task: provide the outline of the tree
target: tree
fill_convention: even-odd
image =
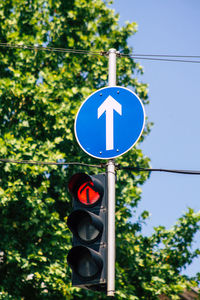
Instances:
[[[135,23],[128,23],[121,28],[118,24],[119,17],[110,9],[107,1],[97,0],[5,0],[0,3],[0,111],[0,158],[23,160],[68,162],[73,161],[97,164],[96,160],[88,156],[80,149],[75,140],[73,129],[75,115],[82,101],[95,90],[107,85],[107,57],[96,54],[112,47],[127,54],[132,51],[127,42],[128,37],[135,33],[137,27]],[[84,167],[68,166],[17,164],[7,163],[1,165],[0,174],[0,221],[0,299],[71,299],[75,298],[100,299],[107,298],[104,295],[71,287],[70,272],[66,259],[71,243],[71,235],[66,225],[66,220],[71,210],[71,199],[67,190],[67,181],[72,174],[80,170],[85,171]],[[136,221],[135,212],[141,196],[141,186],[148,177],[148,173],[126,172],[118,169],[116,218],[117,224],[117,271],[116,282],[117,288],[116,299],[156,299],[159,294],[167,294],[173,299],[179,299],[175,295],[198,282],[197,278],[193,280],[180,275],[180,271],[199,254],[199,250],[194,251],[190,249],[193,237],[199,228],[200,216],[190,209],[170,231],[160,226],[151,237],[146,237],[141,234],[142,225],[148,216],[148,212],[144,211]],[[141,66],[127,57],[119,57],[118,62],[118,85],[131,87],[139,96],[144,104],[148,104],[147,85],[138,81],[136,76],[143,73]],[[124,156],[117,159],[118,163],[124,166],[128,165],[148,167],[149,159],[143,155],[137,145]],[[72,52],[31,50],[23,48],[30,45],[90,51],[77,53]],[[150,126],[147,122],[141,142],[149,132]],[[91,167],[90,173],[100,171]],[[6,42],[11,47],[4,47]]]

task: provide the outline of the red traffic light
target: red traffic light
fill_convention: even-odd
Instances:
[[[96,203],[100,198],[100,194],[99,192],[95,190],[94,183],[91,181],[87,181],[78,188],[77,195],[78,200],[85,205],[90,205]]]
[[[67,259],[68,263],[72,270],[72,285],[97,291],[105,291],[107,282],[107,178],[106,174],[89,175],[84,173],[76,173],[69,179],[68,186],[69,192],[71,193],[73,200],[73,210],[67,220],[68,227],[73,235],[72,247],[68,254]]]
[[[103,194],[103,190],[102,185],[99,181],[99,180],[93,177],[83,173],[79,173],[74,175],[73,175],[70,180],[68,186],[70,192],[75,198],[78,201],[82,204],[86,206],[94,205],[95,204],[102,198]]]

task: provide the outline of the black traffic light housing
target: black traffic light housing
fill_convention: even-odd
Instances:
[[[73,198],[73,211],[69,216],[67,222],[69,228],[73,234],[73,246],[69,252],[67,257],[68,263],[72,269],[72,285],[99,291],[106,291],[107,275],[107,178],[106,174],[100,174],[91,176],[84,173],[77,173],[71,177],[68,186],[70,192]]]

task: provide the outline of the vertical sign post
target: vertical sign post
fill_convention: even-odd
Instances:
[[[108,189],[108,251],[107,260],[108,258],[107,265],[107,296],[114,296],[115,292],[115,164],[113,158],[108,161],[107,167]],[[108,82],[108,86],[115,86],[116,84],[116,49],[110,49],[109,52],[109,69]]]

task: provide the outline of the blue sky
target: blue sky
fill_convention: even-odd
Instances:
[[[158,62],[139,60],[145,72],[141,80],[149,84],[149,96],[150,104],[144,108],[150,121],[155,122],[151,132],[141,146],[145,155],[151,158],[151,167],[157,168],[200,170],[200,161],[199,157],[200,149],[200,80],[200,64],[167,62]],[[134,54],[161,54],[184,55],[200,55],[200,0],[194,0],[115,0],[112,6],[120,15],[120,25],[127,21],[138,23],[138,32],[129,39],[129,45],[133,47]],[[152,233],[154,226],[163,225],[170,228],[183,213],[190,207],[196,211],[200,210],[199,192],[200,176],[196,175],[183,175],[163,173],[152,173],[150,178],[144,185],[139,211],[146,209],[152,214],[143,231],[147,235]],[[192,275],[199,271],[199,259],[186,269],[186,273]],[[194,247],[200,247],[200,234],[196,234]]]

